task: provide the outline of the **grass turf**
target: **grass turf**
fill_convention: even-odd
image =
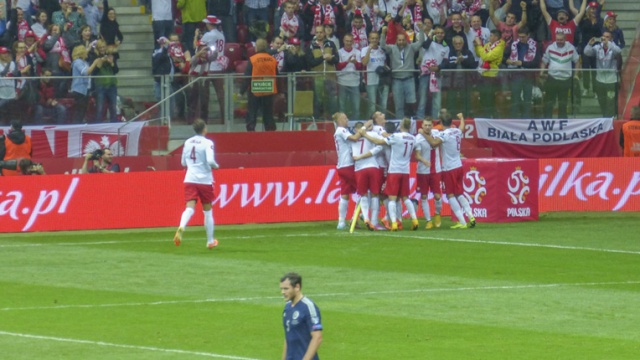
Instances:
[[[636,359],[640,350],[640,308],[640,245],[637,234],[640,213],[556,213],[543,215],[539,222],[500,224],[480,224],[473,230],[434,229],[393,233],[360,230],[353,234],[336,231],[334,222],[262,225],[219,226],[215,234],[222,244],[212,252],[205,248],[203,228],[188,228],[180,248],[172,244],[173,229],[156,229],[0,235],[0,348],[5,359],[173,359],[225,358],[232,359],[279,359],[284,335],[280,318],[283,304],[278,288],[279,276],[290,270],[303,274],[303,292],[320,306],[325,329],[319,355],[325,359]]]

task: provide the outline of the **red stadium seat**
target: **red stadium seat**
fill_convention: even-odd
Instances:
[[[249,38],[249,32],[247,26],[243,24],[239,24],[238,26],[237,24],[237,32],[236,34],[237,42],[241,44],[244,44],[250,41]]]
[[[239,74],[244,74],[248,64],[248,61],[246,60],[239,60],[234,63],[235,72]]]
[[[243,60],[243,55],[241,45],[237,43],[226,43],[225,45],[224,54],[228,59],[229,60],[228,64],[231,64],[229,65],[235,64],[236,61]],[[228,69],[233,72],[233,66],[229,66]]]
[[[256,53],[256,50],[252,43],[247,43],[246,45],[245,43],[246,54],[246,58],[248,59]]]

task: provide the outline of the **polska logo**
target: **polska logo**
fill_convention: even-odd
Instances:
[[[466,197],[470,204],[480,204],[487,193],[486,185],[487,181],[481,174],[476,167],[471,167],[469,171],[466,173],[465,178],[463,182],[463,186]]]
[[[509,177],[507,181],[508,189],[507,193],[509,196],[513,205],[524,204],[526,200],[527,195],[530,193],[530,189],[529,185],[530,181],[529,177],[525,175],[522,169],[518,165],[515,170]]]
[[[115,155],[124,155],[127,143],[127,134],[122,134],[118,135],[114,134],[94,133],[82,133],[82,145],[83,143],[82,155],[87,154],[99,149],[109,149]]]

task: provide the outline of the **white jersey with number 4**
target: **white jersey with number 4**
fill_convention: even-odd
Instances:
[[[409,133],[401,132],[392,134],[384,140],[391,148],[391,153],[388,173],[410,174],[410,161],[415,145],[415,137]]]
[[[383,150],[382,146],[376,145],[364,137],[362,137],[351,144],[352,152],[353,156],[359,156],[371,152],[373,156],[363,159],[355,161],[355,172],[366,168],[378,168],[378,163],[375,156]],[[377,138],[382,139],[381,136],[374,132],[370,131],[367,135]]]
[[[416,136],[416,150],[420,150],[420,155],[431,163],[431,166],[427,167],[424,163],[420,162],[417,163],[417,174],[434,174],[439,173],[442,171],[440,150],[439,146],[434,148],[433,149],[426,139],[421,133]],[[431,130],[431,133],[434,138],[438,137],[439,131],[437,130]]]
[[[201,135],[196,135],[186,140],[183,150],[181,160],[182,166],[187,166],[187,171],[184,180],[185,183],[207,184],[213,184],[212,167],[217,167],[214,156],[214,142]]]
[[[338,160],[336,168],[341,168],[350,166],[354,165],[351,149],[351,141],[347,138],[352,135],[345,127],[337,127],[334,136],[335,143]]]
[[[460,152],[462,137],[462,133],[460,129],[456,128],[448,128],[436,135],[436,136],[442,140],[442,146],[441,144],[443,162],[442,166],[444,171],[448,171],[457,168],[462,167],[462,162],[460,156]]]

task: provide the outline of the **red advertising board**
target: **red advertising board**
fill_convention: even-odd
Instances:
[[[589,158],[587,159],[539,159],[540,175],[540,184],[539,191],[541,212],[556,211],[640,211],[640,158]]]

